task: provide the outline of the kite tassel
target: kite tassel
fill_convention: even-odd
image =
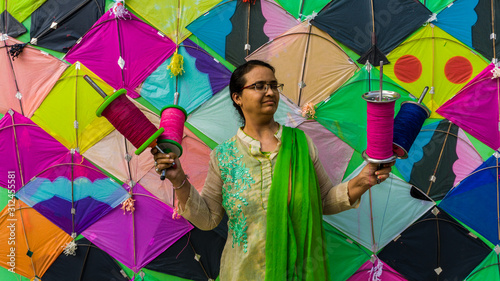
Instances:
[[[185,72],[183,68],[183,57],[180,53],[179,55],[177,48],[175,52],[173,55],[170,63],[168,67],[168,68],[171,72],[171,77],[179,75],[180,74],[181,76],[183,72]]]
[[[301,108],[301,113],[303,117],[312,118],[316,118],[315,113],[315,107],[313,103],[311,102],[307,103]]]
[[[377,258],[375,262],[373,267],[370,270],[371,281],[380,281],[381,279],[380,280],[383,270],[383,265],[381,261]],[[376,266],[375,264],[376,262]]]
[[[76,255],[77,245],[74,239],[68,243],[63,247],[65,247],[63,253],[67,256],[71,255],[74,256]]]
[[[500,76],[500,68],[497,66],[495,66],[491,71],[492,75],[492,79],[499,78]]]
[[[135,199],[132,198],[132,193],[130,197],[122,203],[122,207],[120,208],[124,211],[124,215],[127,212],[133,213],[135,211],[135,207],[134,205]]]
[[[177,206],[173,209],[172,218],[172,219],[176,220],[181,218],[181,217],[178,213],[178,208]]]
[[[124,4],[124,0],[114,0],[115,2],[111,10],[115,16],[115,18],[125,19],[126,17],[127,16],[128,16],[127,18],[130,18],[130,15]]]
[[[11,55],[13,60],[19,56],[22,52],[24,48],[27,44],[28,43],[24,43],[22,44],[18,44],[12,45],[9,51],[10,55]]]

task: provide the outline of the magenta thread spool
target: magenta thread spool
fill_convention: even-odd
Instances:
[[[185,123],[187,117],[187,113],[181,106],[175,105],[168,105],[162,109],[161,113],[160,128],[164,128],[164,132],[160,135],[158,139],[157,144],[160,149],[166,153],[170,152],[174,152],[179,158],[182,154],[183,150],[181,145],[183,136],[184,123]]]
[[[96,111],[96,115],[99,117],[103,116],[107,118],[110,123],[128,140],[137,148],[134,154],[138,155],[144,151],[148,147],[154,147],[156,144],[156,140],[158,137],[164,130],[163,128],[157,129],[155,125],[149,121],[145,115],[129,100],[126,97],[126,89],[120,89],[110,96],[107,96],[103,102]]]
[[[393,138],[394,116],[395,101],[400,97],[399,93],[384,90],[382,91],[371,91],[364,94],[362,96],[367,102],[367,148],[362,154],[363,158],[368,162],[381,164],[393,162],[396,158],[392,148]]]

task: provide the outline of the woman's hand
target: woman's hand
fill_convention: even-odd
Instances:
[[[379,164],[374,163],[370,163],[366,164],[359,174],[350,181],[348,185],[348,192],[350,200],[351,205],[359,199],[361,195],[373,186],[386,180],[389,176],[392,169],[391,167],[396,163],[392,162],[390,163],[382,164],[379,170]]]
[[[393,166],[395,162],[390,162],[392,163],[381,164],[381,167],[379,167],[379,164],[373,163],[369,163],[363,168],[358,176],[360,181],[360,184],[367,187],[366,190],[373,186],[386,180],[389,176]]]
[[[151,149],[151,153],[153,154],[155,163],[155,169],[157,174],[161,175],[163,170],[165,170],[165,177],[170,180],[173,186],[177,186],[181,185],[186,176],[183,170],[179,159],[177,155],[173,152],[166,153],[162,153],[155,147]]]

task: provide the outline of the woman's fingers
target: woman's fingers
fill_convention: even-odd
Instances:
[[[155,168],[156,173],[161,174],[162,170],[166,169],[175,168],[176,166],[175,162],[177,158],[176,154],[172,152],[168,153],[158,153],[154,154]]]

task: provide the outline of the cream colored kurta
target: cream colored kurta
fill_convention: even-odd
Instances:
[[[189,197],[184,210],[180,210],[180,214],[202,230],[208,230],[216,228],[226,212],[229,218],[228,225],[228,238],[221,258],[220,281],[245,280],[264,280],[265,270],[266,212],[269,194],[276,157],[281,146],[281,138],[282,126],[275,135],[278,140],[278,144],[275,150],[270,153],[260,153],[260,142],[247,135],[240,129],[234,137],[215,148],[211,154],[208,174],[201,195],[191,185]],[[324,214],[334,214],[351,208],[347,192],[347,183],[343,183],[334,187],[319,160],[317,149],[310,138],[306,135],[310,153],[318,178],[320,188]],[[355,207],[360,203],[356,202]]]

